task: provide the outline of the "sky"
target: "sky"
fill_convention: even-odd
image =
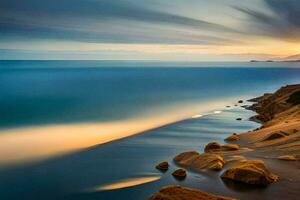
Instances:
[[[150,60],[173,61],[239,61],[253,59],[267,59],[282,58],[300,53],[300,0],[294,0],[160,0],[21,0],[0,0],[0,59],[43,59],[120,60]]]

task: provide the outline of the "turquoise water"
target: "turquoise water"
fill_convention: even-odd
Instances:
[[[160,67],[158,62],[152,65],[148,63],[133,63],[134,67],[130,67],[128,63],[119,63],[88,61],[0,61],[0,134],[8,129],[51,125],[52,124],[75,124],[85,122],[111,122],[134,118],[154,117],[174,112],[184,105],[193,109],[196,104],[203,104],[212,111],[217,109],[209,104],[216,100],[221,102],[226,100],[230,108],[223,107],[221,113],[210,112],[205,116],[194,119],[190,118],[133,136],[102,145],[98,145],[67,154],[59,155],[41,160],[29,162],[20,162],[14,165],[0,165],[0,199],[131,199],[145,199],[162,185],[180,184],[226,195],[245,198],[245,191],[236,190],[229,187],[218,178],[210,179],[218,174],[196,174],[190,173],[185,181],[179,182],[173,178],[170,174],[176,167],[171,161],[175,154],[188,150],[195,150],[202,151],[205,144],[211,141],[221,142],[229,133],[246,131],[258,127],[258,124],[247,120],[253,113],[233,105],[241,98],[255,96],[272,91],[283,85],[300,82],[300,69],[290,68],[290,64],[280,63],[273,63],[277,67],[272,69],[272,64],[266,63],[265,68],[257,68],[244,63],[211,64],[214,68],[208,68],[202,63],[199,68],[190,64],[186,67],[181,66],[172,67],[172,63],[168,64],[167,68]],[[112,190],[98,190],[97,188],[131,179],[159,176],[159,180],[135,186]],[[276,184],[265,190],[256,190],[246,191],[248,199],[264,199],[268,193],[276,194]],[[156,170],[154,166],[163,159],[171,162],[171,170],[164,174]],[[38,146],[29,146],[34,150],[38,151]],[[243,121],[236,121],[236,117],[242,117]],[[0,155],[5,156],[5,149]],[[22,133],[17,132],[15,137]],[[6,144],[0,144],[0,148]]]
[[[177,105],[188,105],[192,102],[204,103],[214,100],[220,100],[234,96],[252,95],[254,96],[266,91],[271,91],[285,84],[299,82],[300,76],[300,69],[286,68],[296,65],[287,63],[273,64],[278,68],[269,68],[271,64],[266,63],[266,68],[253,68],[253,64],[245,63],[226,63],[224,67],[207,68],[205,64],[199,64],[202,68],[195,68],[186,63],[187,67],[178,67],[178,63],[173,68],[171,63],[166,68],[159,67],[160,63],[154,63],[152,68],[150,63],[133,63],[134,67],[129,67],[130,62],[123,63],[94,61],[0,61],[0,128],[6,128],[22,126],[84,122],[100,122],[121,120],[143,116],[154,116],[161,113],[155,111],[163,110],[163,112],[168,112]],[[215,64],[206,64],[210,66],[223,66],[220,62]]]

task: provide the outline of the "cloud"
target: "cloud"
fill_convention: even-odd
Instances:
[[[0,35],[7,37],[50,38],[67,39],[83,41],[100,42],[125,43],[173,43],[178,44],[185,43],[189,44],[193,43],[200,44],[225,44],[229,42],[236,42],[232,39],[228,39],[217,36],[203,34],[198,33],[207,31],[223,33],[238,33],[238,31],[220,24],[213,23],[206,21],[170,13],[158,10],[145,1],[145,3],[135,0],[47,0],[42,1],[38,0],[28,0],[24,1],[14,0],[2,0],[0,3]]]
[[[264,2],[268,8],[271,12],[271,13],[250,9],[248,8],[235,6],[234,8],[239,11],[243,13],[250,18],[252,25],[247,24],[248,28],[248,31],[252,34],[264,35],[281,39],[285,40],[294,41],[300,39],[300,0],[285,0],[287,1],[279,0],[264,0]]]

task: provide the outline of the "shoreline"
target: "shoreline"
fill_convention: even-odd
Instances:
[[[258,114],[249,119],[257,123],[262,124],[259,128],[238,134],[233,134],[225,139],[225,145],[218,144],[211,146],[212,142],[207,145],[203,154],[192,151],[179,154],[173,160],[177,166],[186,170],[188,175],[191,171],[195,173],[208,173],[202,170],[204,169],[215,171],[220,171],[222,174],[219,178],[225,177],[230,178],[230,186],[239,187],[240,182],[244,182],[249,189],[254,189],[258,187],[252,182],[257,178],[257,184],[261,184],[264,176],[270,181],[264,189],[266,193],[258,198],[267,199],[297,199],[300,194],[297,189],[300,182],[300,162],[300,107],[299,102],[300,84],[297,85],[288,85],[271,94],[266,94],[248,101],[255,103],[248,107],[243,107],[257,113]],[[175,197],[180,197],[180,193],[185,193],[191,200],[198,199],[194,193],[190,192],[186,193],[189,188],[180,188],[181,192],[174,186],[167,186],[156,193],[149,199],[154,200],[158,199],[162,200]],[[215,194],[222,195],[222,189],[214,188],[210,188],[214,194],[209,194],[212,200]],[[296,103],[290,103],[290,99],[297,93],[297,98],[293,98]],[[238,198],[246,198],[247,192],[243,195],[239,195]],[[228,146],[236,148],[229,150],[222,147]],[[249,148],[251,151],[239,151],[243,148]],[[243,170],[244,176],[239,175],[238,170]],[[201,195],[201,188],[195,188]],[[260,178],[256,176],[264,171]],[[212,150],[207,151],[208,148],[217,148]],[[219,173],[211,179],[216,179]],[[288,189],[289,193],[282,193]],[[233,200],[234,196],[228,198]],[[259,167],[264,167],[257,171]]]
[[[193,118],[199,118],[206,115],[219,114],[224,110],[229,109],[226,106],[230,105],[234,107],[232,99],[237,97],[232,97],[221,102],[217,101],[204,104],[199,107],[198,112],[185,110],[187,108],[183,108],[187,114],[183,117],[179,114],[180,112],[169,113],[165,116],[148,118],[143,120],[137,119],[107,123],[83,123],[71,124],[51,125],[31,127],[4,129],[0,131],[0,156],[1,166],[5,167],[48,159],[57,156],[67,154],[98,145],[101,145],[130,137],[132,136],[163,127],[186,120]],[[206,104],[210,105],[215,109],[204,109]],[[34,149],[30,148],[35,145]]]

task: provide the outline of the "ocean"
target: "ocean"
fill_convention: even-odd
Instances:
[[[239,99],[245,100],[275,90],[284,85],[300,82],[300,71],[297,67],[297,63],[185,63],[114,61],[0,61],[0,199],[144,199],[160,187],[169,184],[181,184],[191,186],[201,185],[201,179],[208,179],[204,175],[194,174],[183,182],[178,182],[171,177],[169,173],[162,174],[153,167],[161,160],[172,160],[176,154],[186,150],[203,150],[203,146],[212,140],[221,142],[230,132],[242,132],[260,126],[255,123],[247,120],[253,113],[235,105]],[[219,181],[220,186],[225,194],[238,196],[241,192],[228,189],[223,183]],[[259,196],[259,192],[254,191],[251,197]],[[201,186],[210,191],[210,184]],[[243,117],[241,122],[236,121],[236,117]]]

